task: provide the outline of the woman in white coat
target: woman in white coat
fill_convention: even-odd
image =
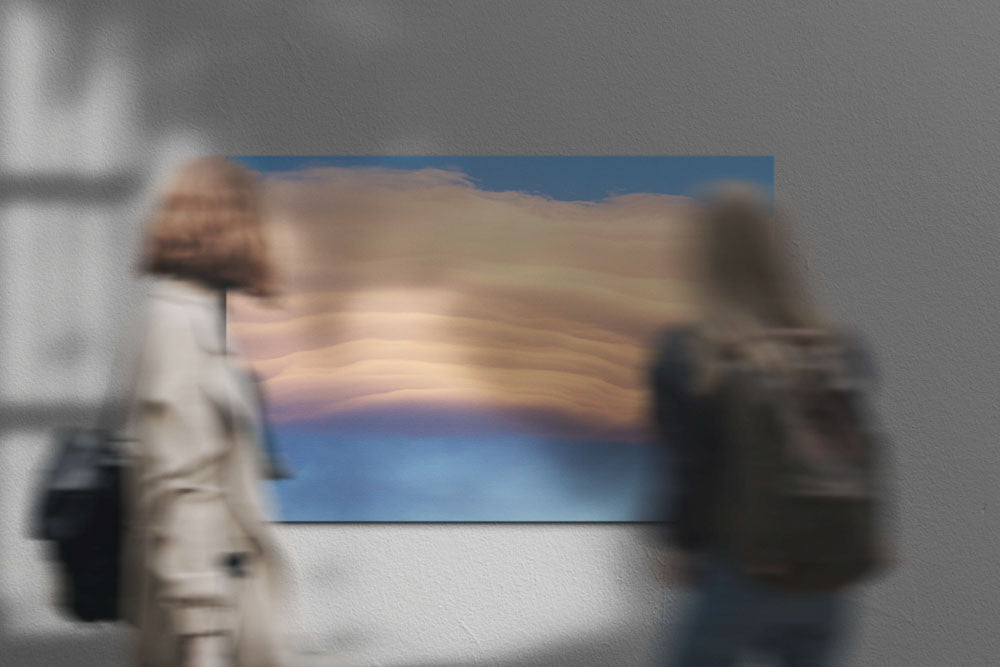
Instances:
[[[163,198],[151,224],[143,257],[143,270],[155,279],[147,304],[143,339],[129,422],[135,466],[129,482],[124,586],[126,615],[139,629],[139,665],[182,666],[228,665],[272,667],[282,664],[279,621],[283,618],[281,568],[262,484],[262,423],[256,392],[243,361],[225,335],[225,292],[232,289],[259,296],[268,295],[271,272],[260,219],[257,182],[249,172],[223,158],[205,158],[184,166]]]

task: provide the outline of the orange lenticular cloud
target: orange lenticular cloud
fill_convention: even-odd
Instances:
[[[324,168],[298,173],[295,179],[271,177],[264,182],[283,294],[273,305],[235,299],[229,325],[265,382],[273,419],[284,424],[405,410],[457,412],[483,410],[554,437],[639,437],[646,412],[645,360],[656,330],[691,315],[691,258],[694,236],[685,222],[685,198],[647,194],[612,197],[600,202],[565,202],[525,193],[482,191],[462,173],[434,169]]]

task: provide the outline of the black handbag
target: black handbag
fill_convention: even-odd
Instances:
[[[101,428],[74,428],[63,428],[56,433],[54,461],[44,482],[38,519],[37,537],[50,542],[60,574],[62,593],[61,607],[75,619],[89,622],[118,620],[123,524],[122,486],[124,469],[127,461],[111,431]]]
[[[110,398],[104,403],[96,428],[71,427],[58,430],[55,436],[53,461],[43,482],[37,516],[36,537],[51,543],[62,581],[62,607],[73,618],[87,622],[120,620],[119,604],[125,510],[122,484],[130,460],[122,446],[124,441],[110,425],[122,422],[123,412]],[[291,478],[292,472],[277,450],[271,430],[265,419],[263,423],[263,477],[276,480]],[[251,374],[251,381],[263,416],[266,412],[265,401],[258,376]]]
[[[66,427],[57,429],[54,435],[50,465],[42,479],[35,515],[34,536],[47,542],[58,573],[61,597],[58,606],[73,619],[86,622],[115,621],[122,617],[119,603],[125,511],[123,486],[126,468],[131,462],[118,431],[125,420],[125,401],[112,393],[104,401],[94,427]],[[135,345],[144,333],[143,327],[137,327],[137,337],[124,339],[118,351],[117,367],[128,371],[129,382],[125,389],[130,392],[138,369]]]

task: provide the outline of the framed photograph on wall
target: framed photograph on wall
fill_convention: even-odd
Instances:
[[[609,156],[331,156],[241,156],[230,158],[261,174],[281,293],[268,304],[233,297],[227,326],[262,381],[273,438],[296,474],[277,485],[281,520],[298,522],[608,522],[661,520],[670,467],[650,428],[647,367],[658,331],[691,318],[693,285],[692,247],[698,236],[687,214],[697,190],[716,181],[743,181],[773,192],[774,170],[771,157]]]

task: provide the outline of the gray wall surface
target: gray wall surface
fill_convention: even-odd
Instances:
[[[5,0],[0,6],[0,580],[0,666],[107,665],[124,649],[119,630],[68,625],[51,611],[52,582],[41,546],[25,537],[31,499],[51,425],[84,420],[116,377],[109,369],[134,290],[130,268],[151,185],[177,158],[194,154],[762,154],[775,156],[778,196],[793,204],[812,282],[827,306],[866,335],[878,359],[882,382],[878,405],[894,441],[903,566],[859,595],[850,616],[855,629],[851,665],[993,665],[1000,661],[1000,541],[998,341],[1000,86],[1000,4],[993,0],[849,2],[328,2]],[[399,665],[641,665],[686,598],[682,590],[657,588],[645,564],[648,528],[624,525],[320,525],[279,527],[300,588],[297,627],[313,652],[302,664]]]

